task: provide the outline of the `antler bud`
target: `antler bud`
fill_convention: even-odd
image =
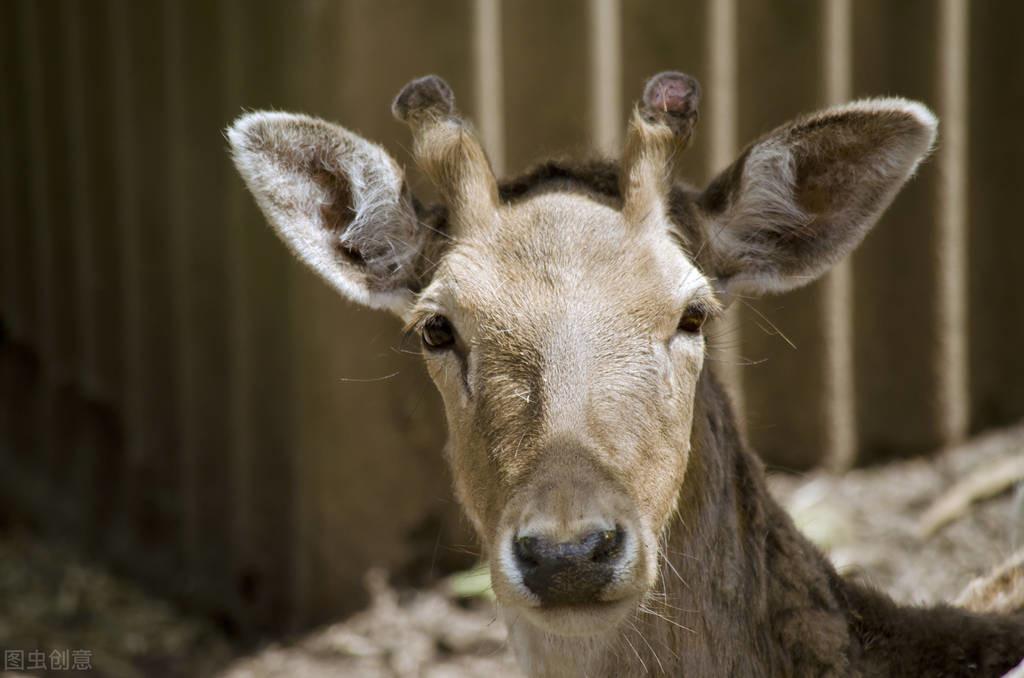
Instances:
[[[698,117],[700,90],[698,82],[691,76],[678,72],[663,72],[652,77],[645,87],[642,99],[634,110],[627,136],[622,165],[621,180],[624,204],[623,211],[628,222],[640,223],[655,215],[662,217],[667,209],[667,199],[670,188],[672,157],[676,151],[684,149],[691,140]]]
[[[395,99],[392,106],[392,113],[401,121],[409,123],[411,118],[418,117],[436,117],[441,118],[455,115],[455,104],[454,95],[449,85],[440,77],[433,75],[428,75],[414,80],[404,86]]]
[[[392,105],[392,111],[396,118],[410,125],[414,138],[414,154],[419,165],[437,187],[452,213],[452,225],[457,230],[464,230],[492,222],[498,202],[496,180],[483,148],[471,129],[458,115],[452,90],[444,80],[433,74],[409,82],[399,93]]]

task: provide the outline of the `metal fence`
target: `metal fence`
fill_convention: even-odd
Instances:
[[[627,113],[646,76],[669,67],[689,71],[704,83],[705,105],[697,141],[681,163],[698,184],[732,160],[747,141],[802,111],[866,95],[895,94],[924,100],[943,120],[939,148],[856,254],[827,280],[789,295],[741,304],[717,334],[715,352],[744,412],[749,436],[769,462],[800,469],[824,462],[837,467],[926,451],[1024,414],[1024,226],[1016,211],[1024,170],[1019,118],[1024,106],[1024,5],[1008,1],[766,0],[436,0],[429,2],[350,0],[0,0],[0,319],[0,479],[4,509],[71,535],[126,569],[250,629],[306,625],[361,604],[361,574],[373,563],[412,578],[459,561],[466,539],[440,454],[444,434],[439,402],[416,357],[402,352],[394,319],[347,305],[290,259],[263,222],[228,161],[221,130],[244,108],[294,109],[337,120],[382,144],[410,165],[407,134],[388,114],[389,100],[410,77],[436,71],[450,81],[499,169],[514,172],[547,155],[594,149],[616,153]]]

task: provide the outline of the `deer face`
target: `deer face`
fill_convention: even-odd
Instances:
[[[492,580],[499,596],[547,619],[554,609],[589,603],[595,620],[601,603],[632,601],[654,580],[658,532],[666,522],[685,473],[694,392],[704,355],[703,321],[718,307],[710,283],[688,258],[666,222],[661,228],[635,228],[617,208],[575,193],[555,192],[534,196],[499,210],[497,227],[454,243],[414,306],[410,319],[422,338],[427,365],[444,398],[451,437],[449,451],[459,498],[492,555]]]
[[[346,296],[364,304],[394,310],[421,339],[426,364],[444,400],[450,434],[447,452],[460,500],[489,553],[494,587],[501,604],[521,610],[527,621],[557,635],[591,635],[614,629],[652,589],[658,567],[659,539],[672,518],[686,477],[695,394],[707,346],[701,329],[731,294],[786,290],[814,279],[858,243],[933,143],[936,120],[922,105],[900,100],[877,100],[831,109],[780,128],[753,145],[701,194],[670,187],[670,159],[688,142],[697,118],[698,86],[689,76],[667,72],[651,79],[633,117],[614,188],[566,178],[539,181],[527,190],[501,192],[477,140],[455,113],[453,96],[445,83],[433,76],[409,83],[394,102],[394,113],[413,128],[416,158],[443,196],[441,210],[425,211],[410,197],[397,164],[380,148],[342,128],[302,116],[259,112],[242,117],[228,132],[236,163],[268,219],[292,250]]]

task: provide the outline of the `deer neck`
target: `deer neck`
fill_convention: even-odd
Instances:
[[[769,494],[761,461],[744,445],[727,395],[707,368],[698,385],[689,469],[679,500],[678,512],[665,540],[664,590],[669,607],[659,610],[655,599],[648,607],[661,614],[673,611],[672,619],[686,629],[669,624],[672,631],[665,644],[673,643],[679,657],[679,669],[689,675],[845,675],[849,659],[857,651],[849,629],[842,581],[824,556],[798,531],[787,514]],[[644,613],[646,627],[653,630],[659,619]]]

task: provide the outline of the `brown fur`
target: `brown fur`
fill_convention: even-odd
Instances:
[[[656,674],[687,676],[838,676],[862,677],[931,676],[1001,676],[1024,659],[1024,615],[1002,616],[977,614],[945,606],[930,608],[899,607],[883,594],[839,577],[830,562],[796,529],[788,515],[767,492],[761,461],[748,449],[739,434],[731,404],[707,365],[697,385],[689,467],[674,519],[666,530],[657,588],[630,621],[601,651],[584,650],[601,672],[588,675],[621,676]],[[502,201],[512,203],[553,190],[574,192],[619,203],[618,171],[614,162],[594,160],[587,162],[549,161],[498,184]],[[699,237],[694,190],[681,184],[672,191],[672,215],[677,226],[691,242]],[[438,206],[421,214],[434,228],[445,229],[445,208]],[[559,650],[576,660],[577,654],[562,646]],[[560,675],[558,665],[550,675]]]
[[[661,675],[678,676],[935,676],[1001,676],[1024,658],[1024,616],[984,616],[946,606],[928,609],[899,607],[884,595],[840,578],[830,563],[796,529],[787,514],[768,496],[761,463],[745,446],[738,433],[728,398],[706,367],[698,386],[690,463],[676,518],[669,527],[663,550],[669,562],[661,567],[658,587],[645,606],[652,612],[638,612],[595,662],[605,676]]]
[[[860,102],[799,119],[756,142],[704,192],[670,184],[672,155],[686,143],[697,117],[698,87],[689,76],[668,72],[654,77],[632,119],[622,163],[546,164],[522,178],[497,183],[477,138],[458,117],[449,87],[436,76],[410,82],[395,102],[394,113],[412,127],[416,159],[438,188],[445,204],[427,209],[408,197],[397,164],[377,147],[343,129],[299,116],[251,113],[229,131],[237,164],[274,227],[295,251],[344,294],[364,304],[389,307],[423,335],[426,364],[444,400],[450,437],[447,449],[458,497],[490,556],[492,580],[519,661],[532,676],[624,676],[657,673],[702,676],[799,676],[998,675],[1024,655],[1024,627],[1018,618],[983,617],[945,607],[926,611],[895,607],[886,597],[843,581],[767,494],[761,465],[739,437],[731,408],[706,365],[702,323],[730,294],[781,291],[808,283],[859,242],[932,145],[938,122],[921,104],[895,99]],[[581,561],[581,544],[600,534],[616,534],[614,558]],[[575,553],[573,577],[557,561],[527,562],[517,548],[542,544],[533,555]],[[366,265],[376,243],[385,243],[399,269]],[[531,571],[555,585],[547,596]]]

